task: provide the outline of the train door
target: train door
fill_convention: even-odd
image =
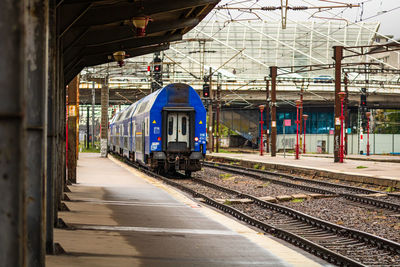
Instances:
[[[189,121],[189,117],[188,113],[184,112],[172,112],[168,113],[167,122],[167,150],[172,151],[183,151],[188,150],[190,137],[189,133],[190,125]]]

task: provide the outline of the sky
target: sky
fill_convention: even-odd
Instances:
[[[324,6],[339,5],[336,2],[352,4],[360,4],[360,7],[348,8],[342,8],[334,9],[316,14],[314,16],[333,18],[346,18],[349,22],[368,21],[379,21],[381,24],[378,32],[381,34],[390,35],[394,35],[394,38],[399,39],[400,37],[400,0],[287,0],[290,6]],[[281,0],[222,0],[219,6],[226,4],[230,7],[245,7],[276,6],[280,6]],[[288,18],[292,20],[298,20],[302,21],[310,19],[310,16],[317,10],[308,10],[304,11],[288,11]],[[257,11],[257,13],[263,13],[270,18],[280,19],[280,11]],[[241,18],[251,17],[253,15],[246,13],[231,11],[232,17],[238,16]],[[327,19],[316,19],[314,20],[325,20]]]

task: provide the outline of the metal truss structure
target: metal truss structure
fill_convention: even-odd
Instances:
[[[362,22],[349,24],[344,21],[319,21],[293,22],[289,17],[284,31],[279,20],[238,21],[231,21],[223,10],[215,10],[213,14],[204,20],[190,32],[184,36],[182,41],[171,43],[170,49],[164,52],[164,83],[181,82],[190,84],[196,89],[200,89],[203,83],[204,76],[209,75],[209,68],[214,74],[215,80],[218,73],[222,78],[222,90],[231,90],[233,94],[240,90],[266,90],[263,85],[264,77],[269,75],[269,66],[328,65],[333,63],[333,46],[353,47],[358,46],[368,47],[374,44],[374,39],[379,26],[379,22]],[[152,55],[146,55],[126,60],[124,68],[119,68],[116,63],[108,63],[108,66],[92,67],[83,72],[83,86],[90,86],[85,84],[84,78],[93,75],[109,75],[109,82],[110,88],[149,89],[151,78],[146,69],[152,59]],[[321,75],[334,76],[334,70],[330,67],[308,72],[288,73],[293,71],[278,68],[278,74],[281,79],[313,79]],[[393,71],[380,76],[378,72],[369,74],[369,85],[375,84],[386,89],[391,88],[398,90],[398,83],[399,75]],[[379,68],[394,69],[399,68],[380,59],[373,54],[367,56],[363,55],[356,58],[346,59],[347,53],[353,53],[345,50],[343,63],[349,65],[354,61],[379,64]],[[353,85],[365,83],[365,79],[356,72],[357,76],[352,81]],[[238,95],[236,100],[244,101],[243,97]],[[315,85],[311,83],[310,89]]]

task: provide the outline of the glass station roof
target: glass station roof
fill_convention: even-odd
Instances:
[[[210,66],[220,74],[223,80],[239,81],[262,80],[269,74],[269,66],[291,66],[333,63],[333,46],[337,45],[350,46],[369,45],[373,43],[379,22],[362,22],[350,24],[340,21],[319,22],[314,21],[300,22],[288,22],[286,29],[282,29],[280,21],[242,21],[210,20],[201,22],[198,26],[184,36],[182,41],[171,43],[170,49],[164,52],[164,79],[168,82],[200,82],[205,74],[209,73]],[[147,83],[149,76],[147,67],[153,59],[153,55],[146,55],[125,60],[127,65],[121,69],[115,63],[109,63],[108,68],[104,65],[92,68],[87,71],[100,73],[107,72],[113,76],[129,77]],[[313,77],[323,74],[333,75],[333,70],[324,70],[324,71],[295,74],[288,74],[289,77]],[[354,61],[365,61],[365,59],[349,58]]]
[[[288,23],[286,29],[282,29],[280,21],[238,21],[234,22],[220,21],[210,21],[201,23],[183,38],[188,42],[181,42],[172,45],[172,49],[168,50],[166,54],[185,65],[194,72],[200,73],[202,54],[204,54],[204,63],[205,67],[211,66],[215,69],[221,67],[222,76],[229,76],[241,79],[262,79],[267,74],[269,66],[290,66],[333,63],[333,46],[337,45],[350,46],[369,45],[373,43],[374,37],[379,25],[377,22],[365,22],[349,25],[340,21],[316,22],[304,22]]]

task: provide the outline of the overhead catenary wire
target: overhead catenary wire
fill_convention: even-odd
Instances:
[[[360,27],[361,28],[369,30],[361,25],[357,24],[356,22],[352,23],[348,22],[348,24],[344,27],[340,27],[336,30],[330,33],[332,35],[337,32],[351,25],[356,25]],[[387,63],[382,61],[377,58],[372,56],[368,56],[368,57],[373,59],[389,67],[394,68],[396,67]],[[327,36],[327,38],[332,39],[337,42],[340,43],[345,46],[346,44],[329,36]],[[324,34],[317,31],[316,32],[315,28],[313,32],[320,35],[322,35]],[[305,0],[301,0],[309,4],[312,4]],[[393,41],[396,43],[400,43],[399,41]],[[374,33],[376,34],[377,32],[375,31]],[[400,53],[398,52],[396,51],[396,53]],[[398,7],[399,9],[400,7],[400,6]],[[263,14],[264,16],[266,15],[264,14]]]

